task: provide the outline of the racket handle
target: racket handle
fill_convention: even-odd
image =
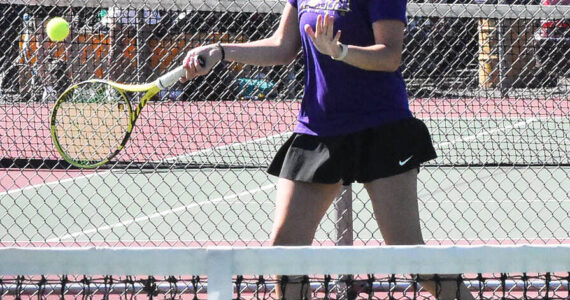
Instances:
[[[157,79],[156,83],[157,85],[161,90],[167,88],[171,86],[175,83],[182,77],[186,74],[186,71],[183,66],[179,66],[173,70],[163,75]],[[205,64],[205,60],[202,56],[198,56],[198,61],[201,67],[205,67],[206,63]]]

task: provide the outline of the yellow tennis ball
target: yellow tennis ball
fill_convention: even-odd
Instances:
[[[56,42],[63,41],[68,35],[70,31],[69,24],[66,20],[60,17],[55,17],[48,21],[48,22],[46,26],[46,31],[48,36],[51,40]]]

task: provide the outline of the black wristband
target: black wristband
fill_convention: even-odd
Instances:
[[[217,46],[219,49],[221,53],[221,61],[224,61],[225,59],[225,51],[220,41],[218,41]]]

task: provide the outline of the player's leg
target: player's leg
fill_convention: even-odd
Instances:
[[[386,178],[381,178],[364,184],[372,201],[374,213],[381,232],[386,244],[391,245],[407,245],[424,244],[424,242],[421,231],[417,195],[417,169],[413,169],[406,172]],[[457,283],[450,281],[440,283],[439,295],[439,299],[455,299],[457,294]],[[474,299],[464,284],[460,286],[461,299]],[[422,283],[422,286],[435,295],[436,293],[436,283],[427,281]],[[424,278],[431,278],[431,275],[423,275]],[[455,274],[448,276],[456,278]]]
[[[413,169],[406,172],[390,177],[377,179],[368,183],[364,184],[372,201],[373,208],[376,219],[386,244],[391,245],[403,245],[424,244],[420,225],[418,204],[417,197],[417,170]]]
[[[278,246],[291,246],[310,245],[313,241],[316,230],[322,218],[333,201],[341,186],[340,183],[334,184],[305,183],[282,178],[278,179],[276,203],[274,222],[271,237],[271,245]],[[308,295],[310,292],[309,288],[300,284],[293,284],[289,283],[286,287],[284,295],[289,299],[301,299],[291,295],[301,295],[303,289]],[[300,281],[302,276],[289,277],[295,281]],[[278,285],[277,292],[279,298],[282,292]],[[310,294],[306,297],[310,298]]]

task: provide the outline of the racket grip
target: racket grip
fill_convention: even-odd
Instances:
[[[161,90],[167,88],[171,86],[178,81],[181,77],[185,75],[185,70],[182,65],[163,75],[157,79],[156,83],[157,85]]]
[[[183,66],[179,66],[173,70],[163,75],[157,79],[156,84],[161,90],[169,87],[176,83],[176,82],[186,74],[186,71]],[[202,56],[198,56],[198,61],[201,67],[205,67],[205,61],[203,57]]]

